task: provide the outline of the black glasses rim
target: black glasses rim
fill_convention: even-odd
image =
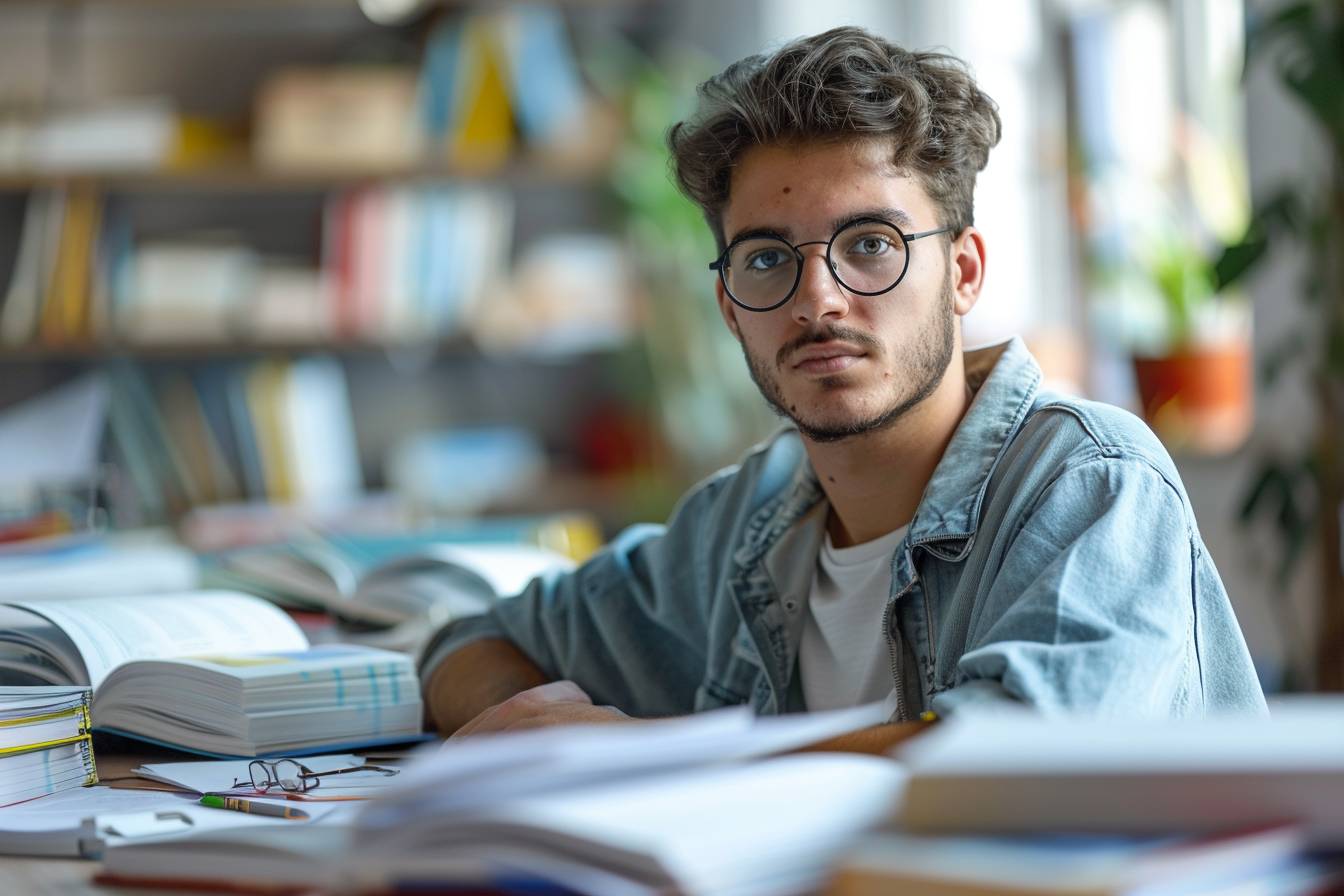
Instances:
[[[304,793],[321,786],[323,776],[362,771],[373,771],[385,776],[392,776],[399,773],[400,769],[374,765],[365,765],[345,767],[319,772],[315,771],[293,758],[284,757],[277,759],[254,759],[248,763],[249,782],[257,792],[264,793],[276,785],[287,792]],[[298,778],[303,786],[293,789],[285,787],[276,769],[278,765],[286,762],[295,764],[299,770]],[[266,773],[266,786],[258,786],[251,770],[255,766],[260,766]],[[235,777],[234,786],[241,786],[242,782]]]
[[[261,759],[254,759],[248,763],[249,781],[258,792],[265,793],[274,786],[289,792],[305,792],[320,785],[320,773],[316,773],[302,763],[292,758],[285,757],[273,760]],[[298,777],[303,786],[293,789],[285,787],[277,769],[281,763],[293,763],[299,770]],[[266,773],[266,787],[258,786],[252,774],[253,766],[260,766]],[[309,778],[313,778],[313,784],[308,783]]]
[[[905,254],[902,271],[890,285],[880,290],[866,291],[851,288],[840,276],[830,256],[833,244],[840,234],[851,228],[865,224],[877,223],[892,228],[907,246],[915,240],[953,231],[953,227],[949,225],[908,235],[898,225],[882,217],[864,217],[852,221],[837,229],[827,241],[824,256],[832,276],[841,287],[852,294],[865,297],[874,297],[888,293],[899,285],[908,271],[910,256],[909,251]],[[727,279],[728,258],[733,249],[747,241],[762,237],[748,235],[740,237],[729,243],[717,259],[709,264],[709,269],[716,271],[727,295],[734,304],[746,310],[756,312],[769,312],[787,304],[793,297],[801,280],[804,257],[799,250],[799,246],[820,244],[824,241],[808,241],[797,244],[790,244],[781,238],[775,238],[790,248],[799,262],[793,283],[782,300],[772,305],[761,307],[744,303],[734,295]]]

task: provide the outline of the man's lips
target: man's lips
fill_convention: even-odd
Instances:
[[[806,373],[832,373],[847,369],[867,353],[861,349],[843,342],[830,341],[811,344],[797,351],[791,359],[794,368]]]

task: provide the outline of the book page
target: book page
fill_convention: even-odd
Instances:
[[[96,689],[114,667],[133,660],[158,659],[216,653],[304,650],[309,643],[295,622],[274,606],[250,595],[221,591],[22,602],[13,604],[39,615],[61,628],[81,652],[91,685]]]

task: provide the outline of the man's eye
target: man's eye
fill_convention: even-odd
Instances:
[[[851,246],[851,252],[863,255],[879,255],[892,248],[891,242],[888,238],[878,235],[870,235],[858,238]]]
[[[747,266],[750,270],[761,271],[771,270],[783,262],[783,253],[777,250],[772,249],[755,253],[748,259]]]

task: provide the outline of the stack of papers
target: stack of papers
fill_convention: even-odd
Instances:
[[[90,738],[90,689],[81,687],[0,687],[0,807],[95,783],[97,778]]]
[[[529,888],[528,892],[572,891],[601,896],[678,892],[692,894],[786,894],[812,891],[823,881],[835,856],[858,834],[881,822],[898,798],[904,774],[894,761],[867,756],[824,754],[761,758],[884,721],[881,705],[840,712],[757,719],[745,710],[722,710],[682,720],[563,728],[471,738],[428,752],[381,793],[359,806],[348,826],[309,825],[286,831],[282,838],[269,831],[225,830],[166,844],[131,844],[109,851],[103,863],[107,883],[206,886],[221,879],[242,887],[310,886],[372,891]]]

